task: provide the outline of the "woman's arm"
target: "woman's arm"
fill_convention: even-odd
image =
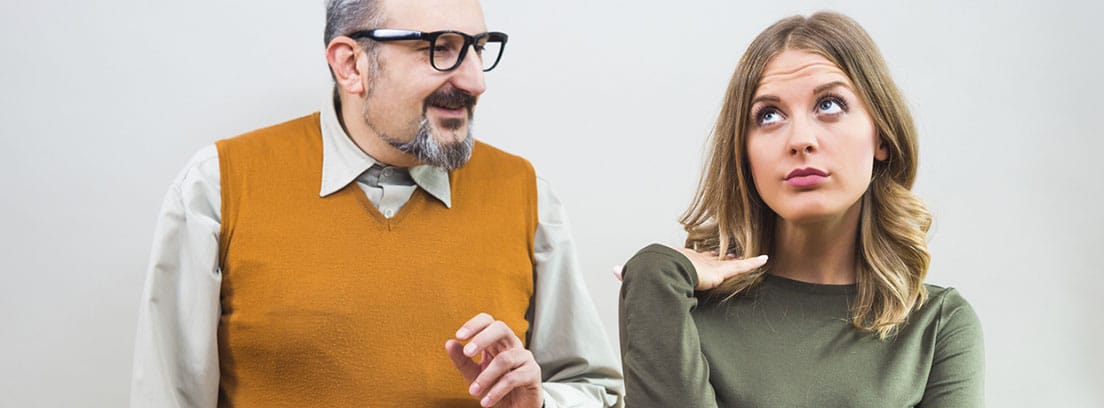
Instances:
[[[626,406],[632,407],[717,407],[713,389],[709,381],[709,365],[702,353],[699,332],[690,313],[699,305],[695,291],[715,286],[728,277],[762,266],[766,259],[762,257],[745,260],[718,260],[709,256],[676,250],[662,245],[654,244],[641,250],[624,265],[619,307],[621,348],[626,387]],[[699,279],[699,273],[706,278]]]
[[[698,331],[691,315],[698,302],[694,292],[697,278],[694,268],[687,258],[673,249],[660,245],[653,244],[640,251],[624,265],[619,307],[621,348],[626,387],[626,406],[631,407],[716,407],[714,393],[709,381],[708,363],[702,355]]]

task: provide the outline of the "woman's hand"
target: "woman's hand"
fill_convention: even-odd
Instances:
[[[673,248],[688,258],[694,267],[698,277],[695,291],[705,291],[716,287],[728,278],[751,271],[764,265],[768,259],[767,255],[761,255],[753,258],[739,259],[731,255],[726,256],[725,259],[719,259],[717,252],[698,252],[685,248]]]

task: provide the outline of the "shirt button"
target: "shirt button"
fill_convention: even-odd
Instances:
[[[392,173],[392,169],[390,168],[385,168],[384,170],[383,168],[382,175],[385,177],[390,177]]]
[[[393,213],[393,211],[394,210],[388,209],[384,211],[385,216],[389,218],[392,217]]]

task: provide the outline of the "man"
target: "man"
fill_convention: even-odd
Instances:
[[[319,113],[222,141],[197,153],[169,190],[160,218],[139,322],[131,402],[135,407],[274,407],[601,406],[620,405],[621,381],[619,367],[583,285],[561,205],[545,182],[537,178],[527,161],[471,139],[471,121],[475,103],[485,87],[483,74],[496,66],[508,36],[487,31],[478,0],[328,0],[325,54],[335,81],[334,94]]]

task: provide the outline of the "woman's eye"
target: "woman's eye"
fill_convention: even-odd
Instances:
[[[818,103],[817,108],[818,113],[825,114],[836,114],[841,113],[845,111],[843,104],[839,100],[832,98],[828,98],[822,100]]]
[[[758,122],[760,126],[768,125],[779,122],[783,119],[782,115],[778,111],[771,109],[767,109],[759,114]]]

